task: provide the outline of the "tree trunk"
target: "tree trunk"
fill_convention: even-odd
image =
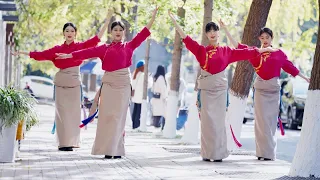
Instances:
[[[207,46],[209,43],[209,41],[207,37],[206,36],[205,28],[208,23],[212,21],[213,2],[213,0],[204,0],[204,14],[203,19],[202,36],[201,45]],[[199,77],[201,69],[199,67],[197,70],[197,78]],[[195,90],[197,90],[198,83],[196,79],[195,86]]]
[[[88,93],[89,87],[88,89],[89,85],[88,87],[89,75],[86,73],[84,73],[82,78],[82,82],[85,87],[84,89],[86,93],[87,91]]]
[[[112,21],[113,23],[116,19],[116,17],[114,16],[112,16],[108,25],[107,33],[108,35],[106,43],[109,44],[112,42],[111,35],[111,29]],[[113,0],[113,2],[114,4],[116,0]]]
[[[146,100],[147,100],[147,96],[148,84],[148,72],[149,74],[148,70],[150,55],[150,49],[151,41],[149,37],[146,42],[147,43],[146,52],[145,60],[144,71],[144,82],[143,86],[144,84],[143,91],[143,99]]]
[[[308,93],[304,112],[303,123],[301,134],[297,147],[291,168],[289,174],[290,176],[309,177],[320,177],[320,173],[319,169],[320,165],[320,158],[319,154],[320,148],[320,134],[319,136],[320,128],[320,108],[319,104],[320,98],[320,25],[318,28],[318,36],[316,48],[315,53],[313,66],[311,74],[311,80]],[[320,0],[318,1],[320,9]],[[319,19],[320,21],[320,14]]]
[[[131,23],[130,25],[129,21],[123,18],[121,18],[121,20],[125,25],[126,29],[125,34],[125,41],[128,41],[132,39],[133,34],[134,33],[130,32]],[[125,7],[124,3],[121,3],[121,13],[124,14],[125,12]]]
[[[233,73],[234,65],[230,65],[228,72],[228,78],[227,76],[228,80],[228,87],[231,87],[232,79],[233,77]]]
[[[209,43],[209,41],[207,37],[206,38],[206,34],[205,30],[206,24],[207,24],[212,21],[213,2],[213,0],[204,0],[204,15],[203,20],[202,37],[201,44],[205,46],[207,46]]]
[[[184,135],[181,140],[183,143],[192,144],[197,144],[199,141],[198,137],[199,127],[199,117],[197,108],[196,104],[197,98],[197,86],[198,84],[196,79],[195,86],[195,91],[193,94],[192,98],[192,102],[189,108],[188,119],[187,118],[188,124],[187,122],[186,127]],[[204,13],[203,20],[202,37],[201,44],[205,46],[207,46],[209,43],[205,30],[206,24],[212,21],[213,1],[214,0],[205,0],[204,3]],[[197,78],[200,74],[200,68],[198,68]]]
[[[230,102],[226,118],[227,123],[228,123],[232,126],[235,137],[239,140],[245,111],[247,98],[249,93],[254,73],[254,70],[251,64],[247,61],[242,61],[237,63],[234,75],[232,80],[229,97]],[[244,30],[244,33],[242,39],[242,43],[246,44],[250,46],[260,46],[260,42],[258,38],[260,29],[264,27],[266,23],[271,5],[273,0],[253,0],[250,9],[249,13]],[[228,149],[231,151],[238,147],[235,144],[229,128],[227,130]]]
[[[137,23],[138,11],[138,4],[139,0],[133,0],[136,3],[135,6],[132,7],[132,12],[131,10],[132,14],[131,12],[132,16],[132,21],[131,21],[134,27],[137,27]],[[128,37],[131,39],[138,33],[136,32],[140,30],[138,29],[133,28],[131,33],[131,37]],[[135,57],[135,55],[133,55],[132,60],[132,64],[136,64],[138,60]],[[130,70],[133,71],[134,67],[133,68],[131,65]],[[131,1],[133,1],[131,0],[129,0]]]
[[[175,32],[174,47],[172,59],[172,70],[170,82],[170,90],[178,92],[179,90],[180,73],[180,69],[182,53],[182,43],[181,38],[178,32],[177,31]],[[184,19],[185,15],[185,10],[182,8],[178,8],[178,14],[179,18]]]
[[[273,0],[253,0],[250,9],[248,17],[244,29],[244,33],[242,39],[242,43],[251,46],[255,46],[260,47],[260,42],[258,38],[260,29],[264,27],[266,24],[269,12]],[[254,73],[254,70],[251,64],[247,61],[242,61],[237,63],[237,66],[234,75],[231,87],[232,92],[237,96],[243,98],[247,97],[249,93],[250,88]]]
[[[90,74],[90,85],[89,90],[95,92],[96,92],[97,77],[97,75],[95,74]]]
[[[179,84],[180,86],[180,69],[182,53],[182,43],[181,38],[178,32],[177,31],[175,32],[174,47],[172,59],[172,68],[170,82],[170,90],[168,94],[167,108],[166,106],[167,111],[166,120],[163,132],[163,136],[167,138],[175,138],[176,134],[176,121],[178,106]],[[184,10],[182,6],[178,8],[178,13],[179,19],[183,19],[184,21],[185,15],[185,8]],[[184,4],[187,0],[183,0]]]
[[[145,58],[144,73],[143,93],[142,103],[141,112],[141,120],[139,130],[144,131],[148,130],[147,129],[146,123],[147,121],[148,104],[147,101],[148,83],[148,67],[150,56],[150,38],[148,38],[146,44],[147,42],[146,54]]]

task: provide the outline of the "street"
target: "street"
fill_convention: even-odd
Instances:
[[[297,144],[300,136],[300,129],[298,130],[293,130],[285,129],[285,135],[281,137],[280,130],[276,132],[278,140],[277,143],[277,159],[283,160],[291,163],[293,159],[296,147]],[[242,148],[247,150],[250,151],[255,152],[255,148],[254,127],[254,121],[250,121],[248,122],[242,126],[241,141],[241,142],[243,146]]]
[[[298,130],[292,130],[285,128],[285,135],[281,136],[279,128],[276,133],[278,139],[277,140],[277,159],[283,160],[291,163],[293,159],[296,147],[297,144],[299,139],[301,130],[300,131],[300,126]],[[255,154],[255,144],[254,125],[254,121],[250,120],[247,123],[242,125],[242,131],[240,140],[243,147],[240,149],[244,149],[248,151],[252,154]],[[54,102],[43,100],[38,101],[43,104],[49,104],[54,105]]]
[[[159,130],[149,127],[146,133],[133,131],[127,125],[125,141],[126,156],[121,159],[113,160],[107,160],[100,156],[94,156],[90,155],[92,144],[95,136],[96,122],[89,124],[87,130],[82,130],[82,141],[81,148],[76,149],[72,152],[64,152],[58,151],[55,136],[51,134],[54,116],[54,106],[50,105],[38,105],[37,110],[39,113],[41,121],[40,125],[33,127],[22,142],[20,155],[14,164],[10,163],[0,164],[0,179],[91,179],[189,179],[301,179],[287,177],[296,144],[298,139],[299,131],[286,131],[286,137],[279,137],[278,152],[279,159],[275,161],[258,161],[254,155],[254,146],[253,125],[252,121],[243,126],[243,137],[241,140],[243,148],[231,153],[230,156],[221,163],[205,162],[201,160],[200,153],[200,145],[182,145],[179,138],[173,139],[167,139],[159,136]]]

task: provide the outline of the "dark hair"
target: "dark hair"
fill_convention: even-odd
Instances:
[[[261,29],[259,34],[260,36],[264,33],[266,33],[272,37],[270,38],[273,38],[273,34],[272,30],[266,27],[265,27]]]
[[[206,24],[205,31],[206,33],[212,30],[217,31],[219,31],[219,27],[216,23],[212,22],[208,22],[210,23]]]
[[[165,70],[164,66],[160,65],[157,67],[156,75],[155,73],[154,78],[154,82],[156,82],[159,76],[163,76],[165,80]],[[166,79],[165,82],[166,84]]]
[[[65,24],[64,23],[63,30],[64,33],[65,29],[69,26],[73,27],[75,30],[76,33],[77,31],[77,30],[76,26],[72,23],[69,22]]]
[[[125,26],[123,22],[119,21],[114,21],[111,25],[111,30],[118,25],[124,30],[125,30]]]

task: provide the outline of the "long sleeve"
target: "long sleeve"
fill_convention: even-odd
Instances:
[[[255,58],[260,55],[256,48],[237,49],[233,49],[229,47],[225,47],[227,48],[226,50],[229,58],[228,59],[228,63],[231,63],[242,60],[248,60],[254,58]]]
[[[205,65],[206,59],[206,50],[204,46],[200,45],[195,41],[190,38],[190,36],[187,36],[183,41],[185,44],[187,49],[191,51],[196,57],[196,58],[200,64],[201,67]]]
[[[77,51],[76,51],[72,53],[73,59],[76,59],[80,61],[85,60],[91,58],[98,57],[102,60],[103,60],[105,52],[106,52],[107,48],[106,44],[99,46],[81,50]]]
[[[132,80],[132,84],[131,85],[133,90],[135,90],[137,82],[137,78]]]
[[[55,52],[56,54],[58,46],[55,46],[55,47],[42,51],[36,52],[38,51],[33,51],[29,53],[29,57],[34,59],[38,61],[50,60],[51,61],[55,59],[56,57]]]
[[[241,49],[251,48],[247,45],[245,44],[238,43],[238,47],[236,48]]]
[[[284,54],[283,53],[285,60],[282,67],[283,70],[288,73],[295,77],[296,76],[301,72],[293,65],[293,63],[289,60],[288,60],[287,56]]]
[[[80,48],[78,49],[84,49],[92,47],[97,46],[100,41],[100,40],[97,35],[85,41],[81,42],[79,42],[79,46]]]
[[[135,79],[132,79],[132,89],[135,90],[136,89],[138,82],[139,84],[139,80],[141,77],[141,72],[138,72]]]
[[[139,46],[140,46],[141,43],[151,34],[148,28],[144,27],[132,40],[127,43],[127,46],[131,48],[133,50],[137,48]]]
[[[148,74],[148,89],[151,89],[153,86],[153,80],[152,76],[149,76]]]
[[[161,90],[160,94],[161,92],[161,99],[163,99],[163,100],[167,98],[168,94],[167,95],[168,90],[167,92],[167,86],[165,80],[166,79],[162,76],[161,76],[158,78]]]

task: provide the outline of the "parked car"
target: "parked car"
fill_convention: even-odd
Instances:
[[[290,78],[292,79],[287,79],[282,81],[282,88],[283,94],[281,98],[280,115],[283,124],[287,126],[290,129],[297,129],[298,126],[302,126],[303,116],[306,98],[307,98],[307,93],[309,84],[303,80],[298,78]]]
[[[20,84],[21,89],[25,89],[27,84],[32,91],[35,97],[38,98],[53,99],[54,85],[53,80],[50,79],[45,77],[35,76],[24,76],[21,80],[21,86]]]
[[[245,110],[244,118],[243,120],[243,124],[244,124],[249,120],[253,120],[254,118],[254,98],[252,89],[251,88],[248,96],[246,105]]]

